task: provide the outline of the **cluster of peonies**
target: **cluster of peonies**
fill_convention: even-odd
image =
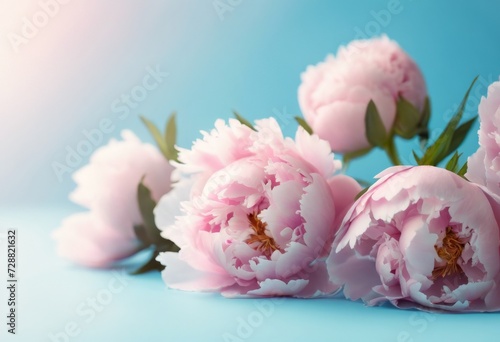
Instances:
[[[493,83],[479,105],[479,149],[459,172],[455,167],[442,168],[430,165],[390,167],[375,177],[379,179],[364,192],[354,179],[342,173],[342,165],[331,152],[356,153],[373,147],[367,136],[367,109],[373,101],[386,133],[393,132],[401,101],[408,103],[420,114],[425,112],[427,93],[423,77],[414,61],[394,42],[385,37],[352,43],[324,62],[306,70],[299,91],[299,101],[308,125],[298,128],[294,139],[284,137],[278,123],[272,118],[255,121],[255,127],[242,119],[217,120],[213,131],[207,132],[188,149],[178,148],[178,156],[169,163],[153,146],[142,143],[128,131],[124,133],[122,142],[113,141],[96,152],[88,165],[74,175],[79,188],[70,196],[75,202],[88,208],[90,212],[69,217],[55,233],[61,255],[88,266],[107,266],[148,246],[134,232],[134,227],[143,223],[137,199],[137,186],[141,182],[151,190],[155,222],[163,238],[176,244],[180,250],[163,251],[156,257],[163,267],[162,278],[170,288],[191,291],[217,291],[226,296],[291,296],[305,298],[331,295],[341,290],[347,298],[373,305],[389,302],[397,307],[457,311],[499,311],[500,305],[500,82]]]

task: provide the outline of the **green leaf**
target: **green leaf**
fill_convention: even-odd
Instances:
[[[385,127],[373,100],[370,100],[366,110],[365,119],[365,123],[366,135],[367,139],[372,146],[376,146],[384,148],[386,144],[388,139],[388,135],[385,129]]]
[[[301,126],[307,133],[312,134],[313,134],[313,130],[312,129],[309,125],[303,118],[296,116],[294,118],[300,127]]]
[[[165,130],[165,140],[164,138],[166,149],[166,156],[168,160],[178,161],[178,151],[175,146],[177,138],[176,115],[174,111],[170,116],[167,122]]]
[[[156,260],[157,255],[158,257],[158,253],[159,252],[155,251],[154,252],[149,260],[144,264],[137,269],[129,273],[132,275],[137,275],[146,273],[152,271],[160,271],[165,267],[161,265],[161,263]]]
[[[399,157],[399,154],[397,150],[394,138],[394,135],[391,135],[390,139],[388,140],[384,149],[392,164],[396,166],[397,165],[402,165],[402,163]]]
[[[360,191],[355,197],[355,200],[357,200],[369,190],[369,187],[366,187]]]
[[[427,144],[429,137],[428,124],[430,119],[431,113],[431,107],[430,100],[427,96],[425,99],[424,106],[423,110],[421,114],[421,118],[420,122],[418,126],[417,133],[419,137],[420,144],[424,149]]]
[[[170,240],[165,239],[163,244],[157,246],[157,251],[160,252],[179,252],[180,248],[173,242]]]
[[[421,159],[420,165],[436,165],[454,151],[450,149],[451,142],[456,129],[463,115],[465,105],[471,90],[476,81],[478,77],[475,77],[473,81],[467,91],[458,109],[456,114],[452,117],[445,129],[438,138],[433,145],[428,148]]]
[[[370,146],[369,148],[363,149],[356,151],[343,154],[343,163],[347,164],[348,163],[352,160],[360,157],[365,155],[371,151],[372,149]]]
[[[256,130],[251,123],[237,112],[235,111],[233,111],[233,113],[236,119],[242,124],[250,128],[255,131],[257,131]]]
[[[420,128],[427,128],[430,119],[431,113],[431,106],[429,97],[426,97],[425,99],[424,106],[423,110],[421,114],[421,117],[419,125]]]
[[[369,188],[372,184],[371,182],[358,178],[354,178],[355,181],[363,187],[365,188]]]
[[[145,246],[149,246],[150,244],[150,240],[148,235],[146,232],[144,225],[140,224],[142,225],[134,225],[133,229],[136,236]]]
[[[447,163],[445,167],[448,170],[452,172],[456,172],[458,170],[456,170],[460,156],[462,155],[457,152],[456,150],[455,152],[448,162]]]
[[[474,123],[477,118],[477,116],[476,116],[462,124],[457,128],[453,134],[453,135],[452,139],[450,143],[449,150],[452,151],[456,150],[463,142],[472,127]]]
[[[421,121],[421,115],[416,107],[411,103],[402,97],[397,101],[397,106],[396,117],[394,125],[394,130],[396,134],[406,139],[411,139],[417,134],[417,130],[419,125]]]
[[[421,157],[418,156],[415,151],[412,150],[412,153],[415,160],[418,166],[419,165],[424,165],[422,164],[421,163]]]
[[[143,220],[143,224],[134,227],[136,235],[146,246],[155,245],[157,250],[161,252],[166,251],[172,251],[177,252],[180,248],[171,241],[162,237],[155,223],[154,216],[154,210],[156,203],[151,196],[150,190],[144,185],[142,179],[137,188],[137,198],[140,212]]]
[[[439,154],[438,154],[434,165],[436,165],[440,162],[456,149],[463,141],[466,135],[473,123],[469,120],[459,127],[457,127],[462,118],[466,103],[473,86],[477,80],[479,76],[476,76],[471,84],[464,97],[454,117],[453,116],[448,125],[452,127],[448,128],[448,126],[443,133],[447,133],[445,141],[445,148],[442,148]],[[456,147],[451,146],[455,145]]]
[[[464,163],[457,173],[460,176],[464,178],[465,178],[465,173],[466,175],[468,168],[468,164],[466,160]]]
[[[154,139],[160,150],[165,157],[167,157],[167,146],[164,139],[163,140],[163,136],[157,127],[148,119],[141,115],[140,118],[141,120],[145,125]]]
[[[152,244],[156,245],[160,245],[164,243],[165,239],[161,237],[160,232],[155,223],[153,211],[157,203],[152,199],[150,190],[145,186],[142,181],[138,184],[137,193],[137,198],[140,211],[143,221],[143,227],[144,231],[137,235],[139,239],[141,237],[147,240],[141,240],[148,246]]]
[[[161,263],[156,260],[157,256],[162,252],[178,252],[179,248],[176,244],[169,240],[164,239],[165,243],[156,247],[153,252],[152,255],[145,264],[144,264],[137,269],[131,272],[130,274],[135,275],[146,273],[152,271],[160,271],[164,269],[164,267]]]

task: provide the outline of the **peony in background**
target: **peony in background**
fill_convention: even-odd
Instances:
[[[243,340],[295,337],[312,338],[336,333],[339,339],[356,340],[376,336],[381,340],[427,340],[449,335],[477,337],[480,330],[487,337],[497,315],[434,316],[385,308],[366,310],[360,303],[308,301],[222,301],[219,297],[167,292],[157,276],[129,278],[111,273],[70,268],[55,257],[49,234],[65,215],[81,210],[67,201],[67,194],[76,188],[68,172],[55,172],[55,162],[74,170],[87,163],[90,153],[112,138],[118,139],[123,128],[131,129],[144,141],[153,142],[137,117],[142,113],[161,126],[172,109],[178,111],[179,145],[188,148],[200,129],[211,129],[216,118],[228,118],[234,108],[250,119],[274,116],[288,136],[293,136],[296,126],[291,117],[300,113],[297,92],[301,73],[337,51],[338,46],[353,39],[385,32],[400,44],[422,69],[433,104],[432,127],[440,129],[453,113],[474,75],[480,77],[468,103],[465,118],[472,116],[488,84],[498,79],[500,49],[494,44],[500,37],[495,15],[499,9],[496,4],[486,1],[458,5],[454,2],[410,1],[365,1],[356,4],[322,1],[311,3],[295,1],[232,1],[231,9],[221,14],[214,9],[213,1],[107,2],[73,0],[53,11],[45,27],[41,28],[16,52],[8,38],[9,33],[20,33],[24,17],[31,18],[42,9],[39,1],[1,2],[0,90],[2,101],[0,192],[0,228],[14,227],[20,230],[20,321],[18,339],[37,341],[54,340],[72,321],[78,325],[72,340],[140,339],[146,336],[156,340],[169,336],[174,340],[192,340],[203,336],[215,341],[233,335]],[[389,164],[385,155],[377,150],[364,159],[351,164],[350,175],[369,179]],[[465,155],[470,155],[478,149],[477,135],[471,134],[461,148]],[[260,317],[264,317],[240,336],[237,330],[251,317]],[[101,310],[91,309],[86,299],[100,296],[105,300]],[[122,290],[108,298],[109,283]],[[477,328],[457,332],[456,327],[466,324]],[[4,293],[0,297],[0,314],[5,312]],[[288,323],[300,318],[308,328]],[[411,144],[400,153],[410,159]],[[190,322],[199,329],[178,329]],[[363,321],[365,329],[358,329],[358,321]],[[149,91],[144,85],[146,77],[151,86]]]

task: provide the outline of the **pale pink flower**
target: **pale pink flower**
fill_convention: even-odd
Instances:
[[[417,65],[394,41],[383,36],[375,39],[354,41],[345,47],[340,48],[336,57],[328,56],[325,61],[313,66],[309,66],[302,76],[302,83],[299,88],[298,93],[299,104],[306,120],[316,134],[322,138],[329,141],[333,151],[343,153],[356,151],[371,147],[366,138],[364,119],[367,106],[370,100],[374,100],[387,132],[391,129],[394,122],[396,111],[396,104],[400,96],[404,97],[418,109],[422,111],[427,93],[424,79]]]
[[[178,166],[183,175],[172,191],[162,198],[155,209],[156,222],[164,237],[173,241],[181,248],[179,253],[164,252],[157,258],[164,266],[163,277],[168,287],[190,291],[219,291],[226,296],[246,295],[251,296],[278,296],[283,295],[307,297],[329,294],[337,290],[337,286],[329,282],[326,267],[324,262],[343,213],[349,208],[360,188],[354,180],[344,175],[333,176],[341,164],[334,160],[327,142],[308,134],[300,127],[294,140],[284,137],[275,119],[257,121],[256,132],[232,119],[227,126],[221,119],[217,121],[212,132],[204,134],[204,138],[195,142],[191,150],[181,150],[179,156],[181,162]],[[183,198],[188,199],[181,204],[183,214],[175,217],[170,205]]]
[[[143,182],[151,191],[152,197],[157,201],[170,190],[170,176],[173,168],[159,151],[153,145],[141,142],[131,131],[126,130],[121,133],[123,141],[111,140],[108,145],[101,147],[91,156],[89,164],[77,171],[73,177],[77,184],[77,188],[70,194],[70,200],[88,209],[91,212],[75,214],[63,221],[62,226],[53,234],[58,243],[58,251],[60,255],[80,264],[93,267],[104,267],[115,261],[131,255],[137,251],[141,246],[134,232],[134,225],[142,224],[142,220],[137,201],[137,187],[143,177]]]
[[[468,160],[468,170],[465,176],[471,181],[486,186],[489,190],[497,195],[500,195],[500,80],[491,84],[488,89],[488,96],[482,98],[478,109],[480,121],[479,138],[480,148]]]
[[[354,204],[347,214],[336,238],[327,262],[331,281],[344,286],[345,297],[355,300],[360,298],[370,306],[388,301],[399,307],[415,307],[426,310],[475,311],[500,311],[500,236],[499,232],[500,216],[500,204],[487,191],[447,170],[430,166],[392,167],[379,175],[380,179]]]
[[[76,263],[90,267],[103,267],[111,265],[113,262],[129,256],[137,251],[141,246],[140,242],[128,233],[111,226],[106,223],[97,215],[93,212],[84,212],[71,215],[63,220],[61,226],[54,234],[58,242],[58,254],[63,257],[71,260]]]

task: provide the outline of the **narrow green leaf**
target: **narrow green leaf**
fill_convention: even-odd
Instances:
[[[461,121],[466,104],[468,98],[473,86],[477,80],[479,76],[476,76],[469,87],[454,117],[449,122],[450,128],[447,127],[443,133],[447,133],[444,146],[441,150],[437,157],[434,165],[436,165],[454,151],[451,147],[453,140],[454,140],[458,125]],[[457,136],[455,144],[457,147],[461,144],[464,139],[466,134],[461,136]],[[463,124],[467,125],[462,130],[466,130],[468,126],[473,124],[468,122],[471,120]]]
[[[354,178],[355,181],[363,187],[366,188],[370,187],[373,184],[368,181],[358,178]]]
[[[423,110],[421,114],[421,117],[419,125],[420,128],[427,128],[431,115],[431,106],[429,97],[426,97],[425,99],[424,106]]]
[[[137,269],[129,273],[132,275],[137,275],[146,273],[152,271],[160,271],[165,267],[161,265],[161,263],[156,260],[157,255],[158,257],[158,251],[157,253],[156,249],[148,261]]]
[[[397,150],[395,142],[394,135],[391,135],[389,139],[384,147],[384,149],[392,164],[396,166],[397,165],[402,165],[402,163]]]
[[[431,113],[431,106],[429,97],[426,97],[424,104],[424,108],[421,115],[421,120],[418,126],[417,133],[419,137],[420,144],[424,149],[427,145],[428,139],[429,139],[429,135],[428,124],[430,119]]]
[[[176,244],[169,240],[165,239],[163,244],[156,247],[153,252],[151,257],[149,258],[147,262],[134,271],[129,274],[136,275],[146,273],[152,271],[160,271],[164,269],[164,266],[160,265],[162,264],[156,260],[157,256],[162,252],[178,252],[180,249]]]
[[[366,193],[369,189],[369,187],[366,187],[360,191],[355,197],[355,200],[359,199],[360,197]]]
[[[167,157],[167,147],[162,135],[158,128],[148,119],[141,115],[140,118],[154,139],[160,150],[165,157]]]
[[[464,178],[465,178],[465,173],[466,175],[468,168],[468,164],[466,160],[464,163],[457,173],[460,176]]]
[[[134,225],[134,232],[136,236],[145,246],[149,246],[150,245],[150,241],[149,237],[146,232],[144,225],[140,224],[142,225]]]
[[[457,128],[453,134],[452,140],[451,140],[449,148],[450,152],[455,150],[462,144],[477,118],[477,116],[476,116],[462,124]]]
[[[165,239],[163,244],[157,246],[157,250],[160,252],[178,252],[180,249],[175,243],[170,240]]]
[[[418,166],[419,165],[424,165],[422,164],[421,163],[421,158],[417,155],[415,151],[412,150],[412,153],[415,160]]]
[[[363,149],[356,151],[343,154],[343,163],[348,163],[352,160],[360,157],[365,155],[371,151],[372,149],[370,146],[369,148]]]
[[[476,77],[471,84],[466,93],[458,109],[456,114],[452,117],[445,129],[434,143],[434,144],[429,147],[424,154],[421,160],[421,165],[436,165],[454,151],[450,149],[451,142],[455,131],[463,115],[465,105],[471,90],[476,81],[478,77]]]
[[[143,220],[143,224],[134,227],[137,236],[146,246],[154,245],[156,246],[156,250],[161,252],[166,251],[172,251],[176,252],[179,251],[179,247],[171,241],[162,237],[159,230],[156,226],[153,213],[156,203],[151,196],[150,190],[145,186],[141,180],[137,189],[137,198],[140,212]]]
[[[456,172],[459,159],[461,155],[456,150],[455,152],[448,162],[447,163],[445,167],[448,170],[452,172]]]
[[[166,156],[168,160],[178,161],[178,151],[175,146],[177,138],[176,115],[174,111],[170,116],[167,122],[165,130],[165,135],[164,139],[167,153]]]
[[[143,220],[144,234],[147,238],[146,244],[151,245],[151,244],[160,245],[166,240],[162,237],[161,238],[160,232],[155,223],[153,211],[156,205],[155,201],[152,199],[150,190],[145,186],[142,181],[138,184],[137,193],[137,198],[140,211]]]
[[[302,118],[297,116],[294,117],[294,118],[299,125],[300,126],[307,132],[310,134],[313,134],[313,131],[309,124]]]
[[[236,119],[242,124],[250,128],[255,131],[256,130],[251,123],[237,112],[235,111],[233,111],[233,113]]]
[[[402,97],[398,100],[397,105],[396,118],[394,124],[394,130],[396,134],[406,139],[410,139],[414,137],[417,133],[417,129],[419,124],[421,120],[421,115],[416,107],[411,103]]]
[[[421,128],[423,129],[419,129],[418,133],[419,139],[420,147],[423,151],[426,147],[429,139],[429,132],[427,128]]]
[[[367,139],[372,146],[376,146],[384,148],[387,142],[388,136],[385,127],[373,100],[370,100],[366,110],[365,119],[365,123],[366,135]]]

